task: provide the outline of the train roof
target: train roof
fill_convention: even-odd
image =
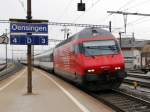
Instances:
[[[99,28],[94,28],[96,27],[92,28],[85,28],[79,32],[75,34],[67,39],[63,41],[57,45],[55,46],[58,47],[70,41],[75,39],[86,38],[101,37],[113,37],[114,39],[114,37],[111,32],[107,31],[107,30]]]
[[[75,33],[75,38],[92,38],[98,36],[104,37],[109,36],[113,36],[112,33],[104,29],[98,28],[86,28],[84,29],[78,33],[76,35]]]

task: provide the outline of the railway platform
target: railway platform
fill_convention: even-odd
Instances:
[[[26,94],[27,90],[27,70],[26,68],[9,78],[2,81],[0,81],[0,111],[3,112],[113,112],[113,110],[94,98],[90,96],[73,86],[65,82],[60,79],[41,70],[35,69],[34,68],[33,75],[33,93],[29,95],[30,94]]]

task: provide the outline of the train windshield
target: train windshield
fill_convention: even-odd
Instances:
[[[117,43],[113,40],[99,40],[101,41],[96,41],[84,42],[83,45],[84,54],[87,56],[104,55],[111,54],[115,54],[119,52],[119,48]]]

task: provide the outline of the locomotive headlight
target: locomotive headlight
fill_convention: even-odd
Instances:
[[[122,68],[120,67],[115,67],[115,70],[120,70]]]
[[[89,73],[96,71],[94,69],[90,69],[86,71],[90,72]]]

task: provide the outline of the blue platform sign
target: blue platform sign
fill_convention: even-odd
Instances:
[[[15,45],[48,45],[48,36],[46,35],[10,35],[10,44]]]
[[[46,22],[45,24],[41,23],[32,23],[18,22],[11,22],[10,25],[10,33],[44,33],[44,34],[48,33],[48,25]]]

